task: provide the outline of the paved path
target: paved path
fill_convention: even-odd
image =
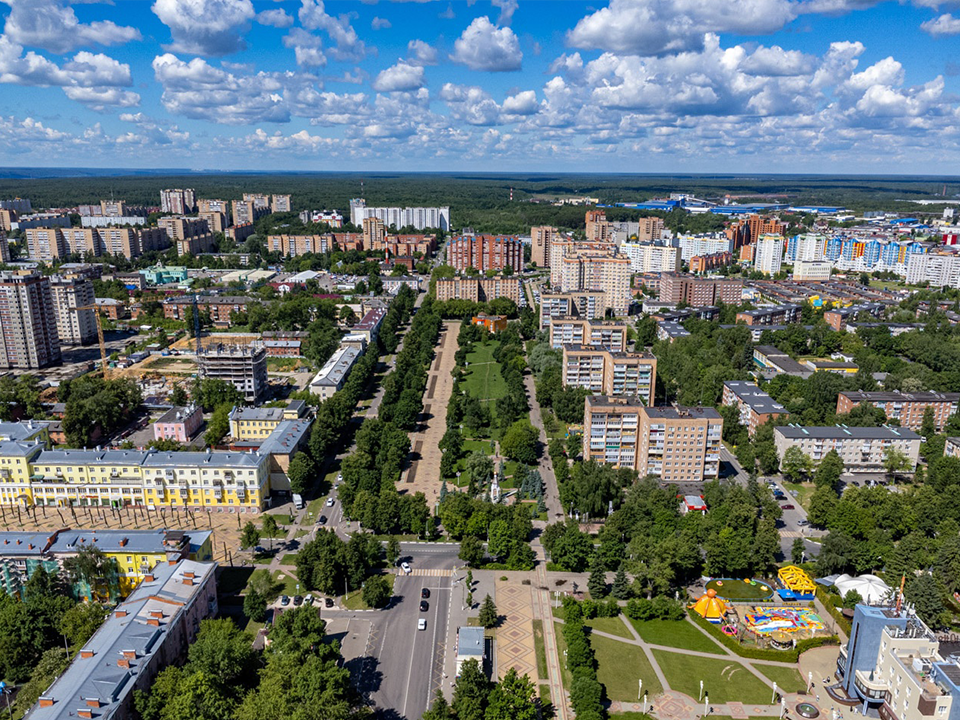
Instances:
[[[558,650],[545,568],[546,564],[542,547],[537,541],[533,546],[538,556],[535,584],[533,588],[534,609],[536,617],[541,620],[543,632],[548,674],[548,682],[551,700],[556,712],[556,720],[567,720],[574,716],[569,704],[569,697],[564,691]]]
[[[535,385],[535,379],[532,373],[527,373],[524,378],[524,382],[530,407],[530,422],[539,430],[539,439],[542,449],[542,455],[539,461],[538,468],[543,479],[545,487],[544,499],[547,508],[548,524],[562,519],[562,507],[559,500],[558,486],[551,459],[547,451],[548,439],[544,430],[540,407],[536,400]]]
[[[526,573],[521,574],[509,573],[515,576],[505,580],[497,579],[495,603],[502,620],[496,632],[496,667],[498,676],[502,678],[510,668],[514,668],[520,676],[527,674],[535,685],[540,683],[537,669],[533,622],[534,612],[532,595],[534,591],[533,585],[523,585],[520,579],[528,577]]]

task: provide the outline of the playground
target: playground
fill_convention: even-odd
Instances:
[[[764,582],[750,578],[746,579],[714,578],[707,582],[706,590],[714,590],[717,596],[729,601],[764,601],[770,599],[774,593],[773,588]]]
[[[824,623],[818,614],[809,608],[799,607],[767,606],[757,606],[750,612],[743,613],[744,622],[748,631],[759,636],[769,636],[776,640],[793,638],[804,639],[812,637],[826,630]]]

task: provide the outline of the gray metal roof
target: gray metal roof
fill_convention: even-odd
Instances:
[[[29,440],[36,434],[50,425],[49,421],[28,420],[23,422],[0,422],[0,440],[5,441],[12,441],[16,442]]]
[[[359,349],[353,346],[341,346],[331,357],[311,381],[309,386],[339,386],[349,372],[361,353]]]
[[[258,421],[279,421],[283,419],[284,413],[284,408],[270,407],[242,407],[238,406],[231,411],[229,416],[231,420]]]
[[[867,392],[863,391],[846,391],[839,394],[858,404],[864,402],[875,403],[902,402],[906,403],[915,402],[923,403],[946,402],[955,403],[960,401],[960,393],[943,393],[931,391],[910,392],[888,391]]]
[[[787,413],[786,408],[774,400],[754,383],[747,381],[725,381],[724,385],[736,395],[739,400],[758,413],[763,414],[782,412]]]
[[[282,455],[289,454],[298,447],[311,427],[312,420],[308,419],[282,420],[260,447],[259,451],[264,457],[271,454]]]
[[[465,656],[481,658],[484,654],[485,633],[483,627],[473,627],[463,626],[458,629],[458,641],[457,654],[461,657]]]
[[[707,407],[684,407],[660,406],[658,407],[645,407],[643,411],[646,415],[652,419],[669,419],[673,420],[682,419],[712,419],[717,420],[721,419],[721,415],[713,408]]]
[[[95,546],[106,552],[128,552],[132,554],[152,554],[179,550],[179,541],[166,530],[111,530],[89,529],[65,529],[51,532],[0,532],[0,557],[25,556],[37,556],[50,553],[74,553],[78,547],[88,545]],[[190,530],[184,536],[190,546],[200,547],[210,536],[210,531]]]
[[[789,425],[777,427],[773,430],[787,439],[859,439],[863,440],[882,439],[897,440],[895,439],[920,440],[920,435],[906,428],[885,426],[877,427],[851,427],[843,425],[829,426],[808,426]]]

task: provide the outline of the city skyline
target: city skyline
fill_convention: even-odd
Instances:
[[[213,170],[363,171],[367,170],[572,172],[591,167],[613,172],[832,172],[882,174],[949,172],[958,161],[960,65],[950,60],[960,41],[960,15],[954,3],[839,0],[704,2],[697,0],[612,0],[607,4],[524,2],[359,2],[204,0],[72,4],[63,0],[5,0],[0,5],[0,80],[7,110],[0,118],[0,165],[11,167],[184,167]]]

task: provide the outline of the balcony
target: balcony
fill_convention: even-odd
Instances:
[[[855,674],[855,686],[858,692],[861,696],[873,701],[879,701],[885,699],[888,688],[888,683],[882,679],[875,677],[873,672],[867,673],[857,670]]]

